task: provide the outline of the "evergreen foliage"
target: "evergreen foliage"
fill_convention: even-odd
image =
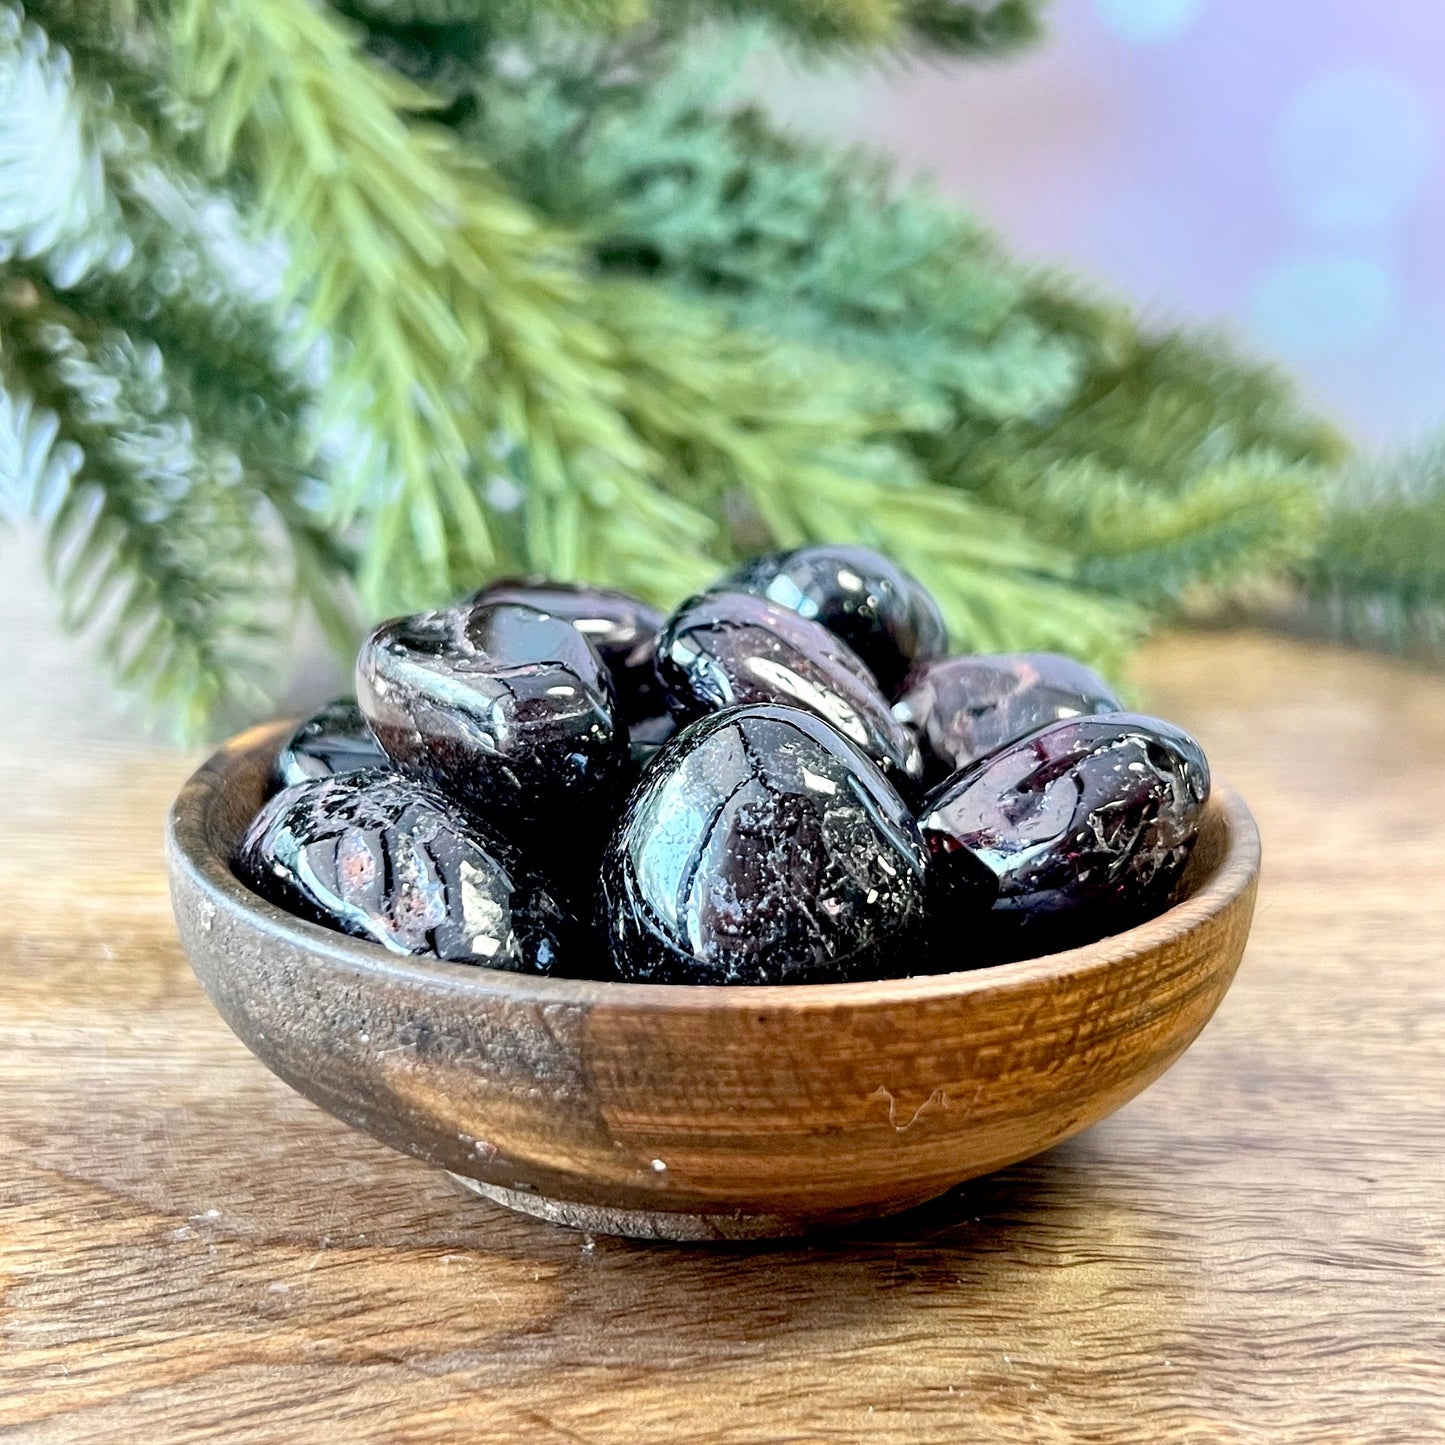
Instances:
[[[651,29],[684,30],[706,21],[725,22],[764,18],[782,35],[811,48],[921,48],[943,53],[990,55],[1004,53],[1037,38],[1043,0],[342,0],[341,10],[373,26],[414,35],[435,50],[442,30],[454,31],[449,48],[467,56],[492,37],[528,34],[537,15],[562,22],[585,34],[608,36]]]
[[[1445,654],[1445,440],[1438,437],[1379,466],[1354,468],[1342,478],[1319,546],[1301,570],[1301,583],[1318,619],[1344,639],[1401,650],[1422,650],[1438,657]]]
[[[296,606],[308,602],[339,638],[353,636],[352,587],[368,613],[436,602],[502,569],[587,577],[670,602],[757,546],[849,537],[885,549],[937,590],[960,648],[1057,647],[1110,666],[1151,619],[1199,590],[1304,562],[1319,521],[1319,473],[1340,451],[1333,434],[1298,409],[1286,385],[1211,337],[1147,333],[1124,309],[1010,262],[980,228],[921,189],[897,187],[880,162],[783,135],[739,87],[760,17],[797,47],[999,52],[1031,36],[1040,5],[1024,0],[337,0],[37,0],[0,5],[0,494],[44,523],[68,620],[93,628],[123,682],[177,708],[184,726],[250,701],[276,670]]]
[[[127,87],[73,89],[68,60],[12,10],[0,12],[0,91],[8,123],[0,156],[0,215],[8,254],[0,281],[0,384],[5,394],[0,490],[7,512],[37,515],[48,529],[47,561],[69,626],[95,631],[105,660],[125,687],[193,733],[214,717],[255,710],[284,650],[290,599],[306,597],[338,639],[356,628],[345,601],[350,559],[315,507],[317,454],[309,430],[309,396],[275,307],[244,294],[246,259],[230,228],[230,208],[181,188],[122,99]],[[37,222],[22,231],[7,222],[28,204]],[[50,209],[35,203],[52,191]]]
[[[49,513],[48,565],[66,601],[66,617],[73,624],[109,611],[101,640],[121,683],[177,704],[184,723],[198,723],[226,700],[246,702],[276,593],[259,531],[252,523],[246,492],[231,485],[234,454],[199,441],[188,425],[185,393],[168,377],[158,352],[113,329],[94,330],[40,287],[12,282],[0,298],[6,389],[20,383],[33,404],[65,419],[65,452],[49,428],[29,432],[30,469],[61,487]]]
[[[1147,335],[1119,308],[1089,301],[1061,279],[1009,265],[989,236],[919,188],[898,191],[884,168],[859,153],[811,147],[777,133],[758,109],[715,98],[735,95],[744,52],[666,47],[639,79],[583,48],[512,81],[486,74],[477,83],[465,128],[539,209],[589,236],[604,270],[644,275],[724,305],[739,324],[771,326],[870,363],[946,407],[944,427],[898,438],[933,479],[1019,517],[1032,533],[1075,553],[1082,581],[1154,606],[1304,554],[1313,536],[1316,467],[1338,458],[1342,446],[1329,430],[1299,410],[1284,380],[1237,358],[1221,338]]]

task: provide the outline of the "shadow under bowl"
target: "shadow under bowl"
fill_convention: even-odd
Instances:
[[[513,1208],[590,1231],[678,1240],[796,1235],[914,1207],[969,1179],[1034,1155],[1108,1115],[1163,1074],[1198,1035],[1227,991],[1246,946],[1261,858],[1255,821],[1237,795],[1217,784],[1177,902],[1157,918],[1083,948],[990,968],[862,983],[751,987],[624,984],[533,977],[396,954],[289,915],[248,890],[229,869],[236,842],[261,804],[269,770],[291,722],[243,732],[203,765],[184,786],[167,820],[171,894],[182,943],[194,969],[227,1024],[274,1073],[344,1122],[450,1173],[474,1191]]]

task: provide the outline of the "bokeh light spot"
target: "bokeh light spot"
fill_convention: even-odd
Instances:
[[[1119,38],[1132,45],[1150,45],[1172,40],[1182,33],[1203,8],[1203,0],[1095,0],[1095,9],[1103,23]]]
[[[1433,118],[1425,100],[1402,77],[1379,70],[1338,70],[1314,76],[1293,95],[1280,116],[1274,140],[1274,161],[1279,180],[1295,213],[1310,227],[1329,235],[1370,234],[1388,226],[1416,194],[1428,175],[1434,147]]]
[[[1250,316],[1256,332],[1275,349],[1287,356],[1345,350],[1365,343],[1387,323],[1395,303],[1395,287],[1390,271],[1372,259],[1356,257],[1295,258],[1278,264],[1258,279],[1250,299]]]

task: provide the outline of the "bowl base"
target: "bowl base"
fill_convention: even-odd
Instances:
[[[926,1202],[929,1196],[852,1211],[815,1216],[743,1212],[717,1213],[624,1209],[556,1199],[534,1192],[504,1187],[445,1171],[460,1188],[515,1212],[588,1233],[679,1242],[738,1241],[800,1237],[817,1232],[846,1227],[912,1209]]]

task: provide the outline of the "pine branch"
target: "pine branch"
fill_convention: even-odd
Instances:
[[[6,486],[46,501],[47,563],[63,602],[63,622],[76,631],[98,630],[102,654],[117,679],[158,711],[174,709],[180,731],[194,737],[217,713],[246,712],[263,697],[261,684],[275,664],[277,629],[272,602],[278,585],[253,516],[256,503],[233,454],[198,437],[187,418],[187,398],[174,389],[158,353],[113,330],[92,329],[54,297],[30,282],[10,282],[0,293],[0,381],[22,410],[41,408],[55,420],[39,433],[31,428],[32,452],[22,463],[32,475],[46,475],[40,487],[19,478]]]
[[[734,22],[751,18],[766,19],[791,40],[812,48],[874,49],[901,43],[904,36],[907,0],[682,0],[669,5],[666,0],[658,0],[655,10],[670,28],[688,28],[705,18],[714,17]]]
[[[120,272],[94,272],[63,291],[66,307],[95,326],[110,323],[132,336],[144,336],[158,348],[199,432],[234,452],[249,485],[268,503],[292,553],[294,591],[310,608],[335,646],[344,653],[352,650],[361,631],[350,592],[359,560],[328,517],[329,473],[347,469],[322,451],[317,399],[303,377],[306,361],[271,305],[237,295],[196,240],[142,205],[130,206],[124,185],[119,189],[134,250],[130,261]],[[33,264],[9,269],[40,284],[45,273]]]
[[[1299,558],[1312,533],[1316,471],[1338,448],[1277,381],[1211,338],[1146,336],[1126,312],[1008,262],[979,228],[920,190],[898,191],[880,164],[791,139],[737,100],[728,27],[679,41],[699,18],[780,11],[814,43],[998,47],[1025,38],[1037,5],[939,0],[694,0],[634,13],[620,0],[557,0],[552,9],[605,34],[542,42],[524,5],[453,0],[344,0],[367,24],[362,38],[325,5],[275,0],[35,0],[75,61],[81,120],[75,155],[99,154],[101,171],[60,167],[55,221],[6,230],[6,137],[0,125],[0,240],[11,235],[10,293],[53,311],[46,332],[5,363],[16,472],[30,459],[31,496],[93,497],[117,580],[147,559],[136,542],[138,483],[102,445],[83,403],[92,390],[123,399],[130,433],[157,445],[159,421],[185,427],[192,460],[183,493],[215,511],[244,574],[284,537],[293,562],[281,592],[309,587],[322,607],[356,540],[369,603],[386,610],[443,600],[495,567],[591,577],[670,603],[746,549],[813,539],[855,539],[893,554],[939,593],[960,648],[1058,647],[1108,665],[1154,614],[1199,592]],[[279,294],[244,289],[188,218],[213,203],[212,184],[235,201],[245,231],[280,234],[288,281]],[[245,639],[203,557],[183,556],[163,593],[179,598],[185,573],[210,605],[184,664],[154,676],[204,705],[218,671],[196,649]],[[63,336],[85,395],[58,392],[41,344]],[[72,507],[60,529],[62,560],[89,545]],[[276,623],[254,592],[245,604],[274,640]],[[352,447],[319,444],[353,415]],[[149,374],[165,379],[161,396],[138,389]],[[189,512],[165,523],[189,536]]]
[[[87,69],[73,76],[68,52],[48,50],[40,31],[22,26],[14,9],[0,11],[6,34],[0,67],[40,92],[41,102],[10,110],[19,125],[0,129],[0,196],[12,185],[25,192],[0,209],[0,237],[12,236],[8,277],[39,296],[53,293],[76,325],[93,335],[114,333],[142,340],[162,356],[170,390],[184,399],[187,418],[208,447],[228,448],[244,470],[245,487],[265,499],[266,528],[278,522],[283,536],[260,536],[254,544],[272,552],[283,539],[291,552],[290,594],[304,597],[338,645],[353,646],[359,628],[349,602],[349,576],[356,564],[319,509],[321,498],[315,398],[303,373],[310,365],[275,305],[274,288],[245,278],[275,258],[243,238],[233,209],[176,168],[174,153],[155,145],[154,117],[167,109],[160,84],[141,65],[135,46],[113,55],[93,31],[95,12],[55,4],[63,32],[86,59]],[[25,180],[35,168],[83,179],[95,199],[81,205],[63,184],[53,191],[50,208]],[[38,121],[52,130],[49,145],[34,132]]]
[[[444,595],[459,544],[467,571],[491,560],[491,536],[466,465],[499,433],[525,444],[527,565],[566,577],[582,565],[584,538],[634,532],[625,554],[592,545],[589,557],[610,570],[626,555],[649,593],[675,595],[714,567],[703,508],[732,486],[756,496],[846,481],[850,450],[881,424],[825,387],[822,404],[799,406],[804,389],[777,371],[765,346],[723,332],[692,308],[640,287],[593,287],[581,277],[565,244],[545,231],[442,133],[398,121],[396,112],[424,102],[401,78],[374,71],[318,13],[255,4],[225,26],[212,27],[217,8],[191,3],[174,33],[198,99],[205,101],[214,163],[236,162],[272,190],[267,202],[297,247],[297,271],[313,280],[312,314],[351,343],[354,394],[372,397],[372,429],[390,440],[404,478],[401,498],[378,515],[371,579],[390,583],[387,601]],[[406,558],[415,557],[414,585],[398,596],[393,575]],[[653,529],[663,503],[676,524],[668,536]],[[424,438],[417,424],[418,401],[433,434]]]
[[[1132,609],[1093,595],[1076,584],[1074,559],[1066,550],[1029,537],[1017,520],[957,491],[925,485],[900,465],[897,453],[885,445],[838,455],[829,447],[841,423],[862,417],[881,434],[912,422],[922,428],[934,420],[926,409],[900,410],[901,399],[887,387],[880,398],[871,373],[852,373],[834,357],[798,350],[792,390],[779,394],[776,384],[758,388],[749,407],[736,397],[737,428],[727,435],[709,438],[717,454],[726,454],[766,545],[790,545],[847,538],[878,548],[930,582],[944,606],[956,647],[979,650],[1058,646],[1106,665],[1116,664],[1142,622]],[[673,335],[670,354],[695,347],[684,372],[705,388],[710,382],[708,367],[720,365],[723,375],[747,368],[746,338],[736,334]],[[782,428],[792,434],[794,463],[781,472],[754,454],[749,438],[756,431]],[[703,409],[698,396],[684,389],[673,396],[674,430],[685,435]],[[628,354],[619,359],[630,373],[645,376],[652,362],[647,354]],[[683,457],[679,464],[705,478],[697,458]],[[727,355],[727,346],[745,348],[735,357]],[[631,305],[632,287],[621,294]],[[656,378],[659,392],[668,379]]]
[[[100,266],[123,264],[126,245],[115,202],[108,193],[103,168],[90,149],[82,124],[71,103],[71,78],[67,55],[53,52],[44,33],[26,23],[18,7],[0,3],[0,259],[45,257],[58,275],[79,276]]]
[[[170,41],[190,94],[205,105],[209,156],[218,169],[233,163],[250,176],[293,247],[293,273],[309,282],[302,296],[317,327],[334,331],[346,345],[342,378],[366,409],[401,478],[397,493],[378,509],[366,580],[376,602],[436,601],[494,561],[495,553],[472,462],[490,452],[497,436],[526,443],[529,508],[526,563],[566,576],[576,570],[579,520],[597,488],[625,511],[638,503],[638,477],[666,485],[662,462],[627,422],[629,380],[611,364],[620,314],[603,325],[565,243],[545,231],[444,134],[399,118],[426,105],[427,97],[359,57],[344,34],[320,11],[266,0],[238,7],[189,3],[176,6]],[[702,557],[643,530],[651,538],[654,586],[704,565]]]
[[[1281,467],[1276,457],[1255,458],[1246,453],[1204,471],[1175,490],[1144,483],[1129,472],[1111,470],[1093,458],[1058,462],[1019,485],[1011,500],[1026,507],[1033,528],[1079,558],[1079,576],[1104,592],[1131,597],[1156,609],[1166,609],[1207,588],[1221,589],[1257,576],[1277,576],[1308,553],[1318,533],[1319,514],[1313,473]]]
[[[1289,380],[1275,370],[1242,357],[1224,336],[1206,331],[1155,336],[1140,332],[1121,312],[1097,319],[1066,317],[1056,327],[1089,348],[1089,360],[1067,408],[1055,418],[1027,417],[1024,426],[998,437],[1003,450],[1032,465],[1093,451],[1106,466],[1128,469],[1166,491],[1187,486],[1207,470],[1242,454],[1275,459],[1283,466],[1335,466],[1345,459],[1345,442],[1334,429],[1300,408]],[[1034,309],[1049,297],[1035,294]]]
[[[1297,571],[1313,618],[1340,637],[1401,651],[1422,649],[1437,656],[1445,654],[1445,442],[1437,438],[1388,462],[1356,468],[1334,489],[1320,546]]]
[[[1118,306],[1093,302],[1059,279],[1012,266],[978,227],[919,189],[897,191],[880,163],[782,137],[758,111],[736,104],[739,53],[716,45],[665,55],[640,77],[599,50],[574,47],[520,80],[484,73],[466,132],[543,211],[593,237],[598,262],[614,273],[648,277],[721,304],[742,324],[761,324],[884,370],[909,394],[941,403],[950,418],[942,429],[903,435],[927,475],[1013,517],[1033,535],[1076,554],[1080,578],[1152,608],[1305,554],[1314,534],[1316,469],[1339,459],[1339,439],[1299,409],[1283,380],[1209,335],[1148,335]]]
[[[513,32],[527,23],[525,17],[540,11],[567,25],[599,33],[610,33],[640,22],[647,16],[648,0],[332,0],[343,13],[387,27],[450,27],[473,26],[489,32],[503,27]]]
[[[775,539],[875,534],[870,512],[901,489],[883,530],[933,540],[943,507],[953,532],[978,540],[943,599],[968,635],[984,634],[991,573],[1006,587],[1040,563],[1038,549],[1020,563],[1009,519],[915,487],[902,456],[869,440],[874,433],[929,424],[906,392],[803,355],[789,357],[648,286],[585,281],[566,242],[544,231],[444,134],[416,122],[431,97],[365,62],[321,11],[250,7],[220,19],[208,6],[167,7],[169,53],[133,27],[106,43],[103,11],[47,0],[93,83],[106,83],[153,132],[179,114],[198,126],[212,172],[254,191],[288,235],[315,333],[340,335],[342,367],[328,388],[333,412],[350,400],[366,406],[393,462],[401,455],[402,486],[378,496],[369,474],[352,496],[368,528],[366,554],[373,603],[390,607],[442,599],[487,563],[593,576],[668,602],[707,580],[734,554],[713,519],[745,498],[781,528]],[[307,401],[272,364],[282,342],[268,316],[214,315],[213,297],[196,311],[134,176],[112,164],[111,188],[144,264],[92,278],[68,298],[79,314],[151,329],[207,431],[229,441],[282,518],[298,558],[324,561],[299,573],[326,578],[345,564],[292,497],[308,463],[291,430],[269,438],[236,405],[236,382],[252,378],[281,405],[267,419],[285,422]],[[195,321],[206,320],[220,338],[256,337],[253,355],[227,353],[218,373],[193,346]],[[1078,602],[1054,556],[1038,597]],[[173,168],[188,159],[187,136],[172,134],[158,152]],[[167,96],[158,57],[189,81],[179,101]],[[167,275],[170,297],[148,294],[147,275]]]

